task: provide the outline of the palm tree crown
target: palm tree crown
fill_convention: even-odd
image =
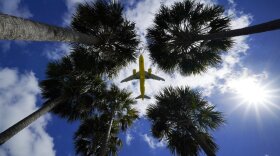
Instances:
[[[224,121],[221,113],[213,109],[216,108],[203,99],[199,93],[199,92],[191,90],[187,87],[183,88],[176,88],[168,87],[170,88],[165,88],[162,92],[155,96],[156,100],[155,104],[149,106],[147,110],[147,117],[151,120],[152,124],[152,132],[153,136],[159,139],[166,139],[168,146],[172,153],[187,156],[198,155],[198,153],[201,148],[204,150],[204,145],[208,145],[207,149],[211,149],[208,155],[214,155],[213,153],[217,150],[217,146],[214,142],[212,137],[208,134],[208,130],[214,130],[218,128]],[[214,152],[211,154],[211,150]]]
[[[49,63],[46,74],[47,78],[40,83],[40,87],[42,88],[42,92],[43,98],[47,99],[46,104],[48,101],[52,101],[58,99],[59,97],[63,97],[63,99],[52,111],[54,113],[66,118],[71,121],[76,119],[88,117],[94,112],[93,108],[94,102],[97,97],[101,97],[103,91],[106,87],[105,83],[99,78],[93,75],[84,73],[79,73],[81,72],[75,70],[75,67],[71,61],[70,57],[65,57],[60,61],[56,61]],[[90,107],[92,109],[87,109]]]
[[[107,74],[110,76],[117,73],[118,69],[131,61],[135,60],[135,48],[137,47],[138,43],[134,29],[134,24],[126,20],[122,16],[123,7],[119,4],[110,4],[100,0],[95,3],[82,5],[80,5],[76,14],[73,19],[72,25],[75,30],[93,37],[85,37],[83,40],[93,39],[93,42],[86,42],[93,46],[88,46],[79,42],[80,44],[74,44],[74,51],[69,57],[65,57],[60,61],[50,63],[47,70],[47,79],[42,81],[40,84],[42,90],[43,98],[47,99],[42,107],[6,130],[0,134],[0,144],[2,144],[41,116],[50,111],[51,111],[71,121],[78,119],[85,118],[92,115],[95,111],[93,106],[95,105],[96,97],[101,98],[103,94],[100,93],[104,91],[105,85],[101,78],[102,74]],[[6,16],[7,20],[29,23],[33,26],[39,25],[39,28],[34,31],[39,33],[38,30],[48,30],[49,27],[52,32],[56,32],[50,38],[57,40],[57,37],[63,40],[64,29],[59,32],[60,28],[54,28],[22,19]],[[75,37],[75,32],[72,36],[70,32],[70,36]],[[39,38],[35,34],[34,38]],[[30,36],[25,34],[26,37]]]
[[[123,7],[118,3],[113,4],[103,0],[97,0],[96,2],[92,3],[81,4],[78,6],[76,14],[73,16],[72,27],[76,31],[90,35],[98,38],[98,43],[91,46],[88,46],[81,44],[74,46],[74,51],[71,55],[75,56],[73,61],[77,61],[77,66],[82,70],[92,71],[101,70],[101,73],[105,72],[109,72],[109,74],[116,74],[119,68],[124,66],[131,61],[135,61],[136,57],[136,49],[138,45],[139,41],[136,34],[135,28],[135,24],[127,20],[123,16]],[[91,64],[92,62],[96,62],[96,69],[86,64]],[[84,61],[79,61],[81,59]]]
[[[103,142],[105,135],[105,133],[108,127],[106,123],[104,121],[109,120],[105,118],[107,117],[103,115],[104,116],[98,117],[91,117],[83,121],[79,128],[75,134],[74,138],[75,144],[76,153],[85,156],[96,155],[100,155],[101,150],[101,146],[100,146]],[[116,123],[117,122],[114,122],[111,129],[111,132],[108,144],[108,155],[117,155],[117,151],[122,147],[122,142],[120,138],[118,136],[119,128]]]
[[[114,121],[118,122],[121,129],[121,130],[125,131],[128,127],[132,125],[133,121],[138,118],[138,111],[132,106],[137,102],[131,96],[131,92],[127,92],[129,91],[123,89],[119,89],[116,85],[112,84],[110,88],[111,89],[106,92],[106,94],[107,95],[101,96],[105,98],[100,99],[95,102],[98,109],[101,114],[105,114],[109,116],[113,117]]]
[[[130,97],[131,93],[125,90],[120,90],[117,86],[113,84],[110,89],[103,92],[102,91],[103,95],[98,97],[95,101],[96,113],[94,114],[86,120],[84,122],[76,133],[74,139],[77,153],[83,153],[84,155],[88,155],[88,153],[95,155],[99,155],[103,156],[113,154],[111,155],[116,155],[117,150],[121,147],[121,140],[117,136],[120,131],[125,131],[128,127],[132,125],[133,121],[138,118],[138,112],[132,106],[136,101]]]
[[[211,34],[219,32],[223,32],[229,30],[230,19],[223,15],[224,9],[220,6],[215,5],[211,6],[208,6],[188,0],[184,0],[183,2],[178,2],[169,7],[162,5],[159,11],[155,16],[154,25],[148,29],[147,37],[148,43],[148,47],[150,51],[150,56],[153,62],[157,63],[160,68],[167,72],[173,72],[175,68],[181,72],[179,73],[186,75],[199,73],[206,70],[208,66],[213,66],[221,61],[221,52],[229,49],[233,42],[228,38],[209,40],[197,40],[198,37],[202,35]]]

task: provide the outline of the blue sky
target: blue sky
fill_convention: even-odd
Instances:
[[[188,85],[195,89],[199,89],[208,100],[224,113],[227,123],[219,129],[213,133],[214,137],[220,148],[217,155],[236,156],[234,155],[275,156],[280,154],[280,106],[279,100],[280,76],[279,68],[280,60],[280,30],[276,31],[242,37],[235,38],[236,45],[223,56],[223,63],[217,68],[212,68],[200,75],[183,77],[176,73],[171,76],[162,72],[148,60],[148,52],[144,53],[146,68],[151,67],[156,74],[166,78],[166,82],[146,81],[147,95],[151,96],[158,92],[162,87],[170,85],[177,86]],[[0,41],[0,132],[40,107],[43,101],[40,97],[39,81],[44,79],[46,66],[48,62],[54,59],[58,59],[69,52],[68,44],[41,42],[22,42]],[[72,156],[76,154],[73,148],[73,134],[80,123],[69,123],[49,113],[32,124],[29,128],[25,129],[0,148],[0,156],[27,156],[31,155],[54,156]],[[22,17],[50,24],[67,27],[70,21],[71,14],[75,11],[75,5],[85,0],[0,0],[0,12]],[[211,4],[222,4],[226,9],[225,14],[232,17],[232,28],[239,28],[279,18],[280,13],[279,9],[280,1],[269,1],[257,0],[253,1],[231,0],[200,0],[204,3]],[[120,134],[124,144],[118,155],[138,155],[171,155],[164,143],[153,139],[149,129],[151,124],[145,118],[145,109],[149,103],[153,103],[154,99],[147,101],[139,101],[135,107],[141,112],[142,117],[125,133]],[[145,43],[144,35],[146,28],[150,26],[154,14],[160,6],[160,0],[124,0],[126,7],[125,15],[129,19],[136,22],[137,30],[141,39]],[[132,91],[134,96],[139,95],[138,82],[119,84],[120,80],[132,74],[132,69],[137,68],[137,64],[131,64],[122,70],[114,82]],[[261,86],[263,93],[268,95],[260,104],[250,104],[251,101],[242,97],[244,90],[251,92],[258,90],[257,86]],[[162,0],[163,4],[170,5],[178,0]],[[254,93],[253,97],[259,97]]]

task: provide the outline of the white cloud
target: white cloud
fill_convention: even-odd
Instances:
[[[253,91],[257,91],[259,86],[257,85],[261,84],[265,86],[266,87],[267,83],[265,84],[262,83],[268,80],[268,73],[265,72],[258,74],[251,73],[248,68],[243,68],[243,70],[239,72],[235,72],[235,75],[232,75],[226,79],[225,83],[220,87],[221,92],[237,92],[237,93],[241,91],[242,92],[246,91],[248,92],[249,96],[250,94],[248,91],[248,90],[252,89],[256,89]],[[249,91],[252,92],[252,91],[253,90]],[[263,89],[265,89],[264,87]],[[263,94],[265,94],[264,92]]]
[[[166,141],[163,140],[159,141],[158,141],[152,137],[147,135],[148,134],[146,134],[142,135],[142,136],[144,140],[149,146],[149,147],[153,149],[157,148],[161,148],[166,146]]]
[[[22,4],[21,0],[1,0],[0,3],[0,11],[6,14],[13,15],[19,17],[28,18],[32,17],[32,15],[28,8],[26,6],[22,5]]]
[[[228,3],[233,4],[235,4],[235,1],[233,0],[228,0]]]
[[[52,60],[56,60],[59,59],[64,56],[68,55],[70,53],[70,49],[71,49],[70,45],[66,43],[60,43],[58,44],[54,44],[51,46],[46,47],[43,51],[43,54],[48,58]]]
[[[65,26],[69,26],[71,22],[72,15],[75,13],[77,5],[81,3],[92,2],[96,1],[94,0],[65,0],[65,3],[67,7],[67,11],[63,16],[63,25]]]
[[[130,134],[132,133],[127,133],[126,136],[126,144],[129,145],[131,144],[131,141],[135,138]]]
[[[36,106],[36,97],[40,92],[39,86],[36,78],[32,72],[23,74],[18,73],[16,69],[3,68],[5,69],[0,69],[0,131],[3,131],[25,117],[38,109]],[[50,115],[45,115],[37,120],[28,127],[23,130],[16,135],[0,147],[0,156],[28,156],[32,155],[49,156],[54,156],[55,154],[53,140],[46,132],[46,127],[47,123],[50,119]]]

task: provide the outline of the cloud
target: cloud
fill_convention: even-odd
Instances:
[[[32,72],[21,74],[15,69],[3,68],[5,69],[0,69],[0,131],[3,131],[25,117],[38,109],[36,106],[36,97],[40,92],[39,86],[36,78]],[[46,129],[47,122],[51,119],[49,115],[45,115],[37,120],[28,127],[23,130],[16,135],[0,147],[0,156],[28,156],[32,155],[49,156],[54,156],[55,154],[53,139],[47,134]]]
[[[154,149],[157,148],[161,148],[166,146],[166,142],[164,140],[158,141],[152,137],[147,135],[148,134],[143,134],[145,135],[142,135],[144,141],[148,144],[150,148]]]
[[[30,11],[26,6],[22,4],[21,0],[1,0],[0,3],[0,11],[3,13],[16,16],[18,17],[29,18],[33,16]]]
[[[235,75],[232,75],[226,79],[225,83],[221,86],[220,91],[223,93],[227,92],[231,92],[237,94],[241,94],[241,96],[246,95],[245,99],[246,98],[252,98],[256,100],[257,100],[263,97],[266,97],[268,93],[273,94],[275,93],[271,91],[277,91],[272,89],[270,85],[272,84],[268,83],[267,84],[268,74],[269,73],[264,72],[257,74],[255,74],[249,71],[249,69],[245,68],[243,70],[239,72],[235,72]],[[261,93],[260,97],[250,97],[253,96],[257,96],[254,94],[259,94],[257,93]]]
[[[183,76],[176,72],[171,75],[165,73],[158,69],[156,65],[153,65],[149,59],[148,50],[143,54],[145,59],[145,69],[152,67],[153,73],[166,79],[164,82],[160,81],[150,80],[145,81],[146,91],[146,95],[153,97],[156,94],[164,87],[169,86],[189,86],[192,88],[201,90],[204,96],[210,96],[217,89],[221,89],[225,84],[226,80],[236,74],[236,72],[242,71],[246,68],[243,67],[241,58],[245,55],[250,46],[247,43],[248,36],[243,36],[239,37],[234,37],[235,44],[229,51],[222,56],[223,60],[222,64],[217,68],[210,68],[205,72],[201,74],[189,76]],[[160,3],[157,1],[144,0],[142,1],[138,1],[133,7],[129,7],[126,11],[126,17],[131,20],[135,22],[139,34],[145,46],[145,39],[146,29],[151,26],[155,14],[159,8],[161,4],[169,5],[173,4],[177,0],[164,0]],[[120,83],[121,80],[131,75],[134,68],[138,70],[138,61],[137,63],[133,63],[126,67],[120,72],[118,77],[114,79],[114,83],[123,88],[133,91],[133,96],[137,97],[140,93],[139,88],[139,81],[135,80],[131,82],[124,83]],[[232,19],[231,24],[231,28],[235,29],[248,26],[252,20],[252,16],[236,10],[235,7],[235,3],[230,3],[230,7],[225,13],[225,15],[230,15]],[[135,106],[140,112],[141,116],[145,115],[147,106],[155,101],[154,97],[150,100],[139,100]],[[201,0],[202,3],[210,4],[216,4],[216,1],[210,0]]]
[[[70,53],[70,49],[71,49],[70,45],[66,43],[63,43],[59,44],[48,44],[46,48],[43,51],[43,55],[45,55],[48,59],[55,60],[59,59],[64,56],[69,54]]]
[[[63,15],[63,25],[65,26],[69,26],[71,22],[72,15],[75,13],[76,9],[76,7],[79,5],[77,4],[89,2],[93,2],[96,0],[65,0],[65,4],[67,8],[67,12]]]
[[[233,0],[228,0],[228,3],[231,4],[235,4],[235,1]]]
[[[129,145],[131,144],[131,141],[135,138],[129,133],[127,133],[126,136],[126,144]]]

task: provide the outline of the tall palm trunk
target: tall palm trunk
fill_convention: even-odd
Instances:
[[[21,18],[4,14],[0,13],[0,39],[3,40],[18,40],[39,41],[49,41],[70,42],[74,42],[86,44],[91,45],[96,43],[97,39],[88,35],[82,33],[76,32],[72,30],[60,27],[54,26],[49,25]]]
[[[0,145],[4,144],[4,143],[19,132],[23,129],[29,125],[34,121],[51,110],[61,102],[62,98],[58,98],[57,100],[49,102],[45,104],[39,109],[28,116],[12,126],[1,133],[0,134]]]
[[[213,148],[212,150],[205,141],[205,139],[201,138],[201,137],[198,133],[196,128],[192,125],[191,124],[188,128],[188,129],[192,136],[196,140],[203,150],[207,155],[208,156],[214,156],[216,155],[214,151],[213,152]]]
[[[110,137],[112,126],[114,119],[112,115],[110,122],[109,121],[109,126],[107,131],[106,138],[105,138],[103,143],[102,144],[101,152],[100,156],[106,156],[108,149],[108,144]]]
[[[207,35],[202,35],[195,38],[194,41],[205,40],[210,40],[226,38],[238,36],[245,35],[253,34],[258,33],[280,29],[280,19],[276,19],[278,20],[275,20],[268,22],[252,26],[246,27],[244,28],[227,31],[216,33],[211,34]]]

